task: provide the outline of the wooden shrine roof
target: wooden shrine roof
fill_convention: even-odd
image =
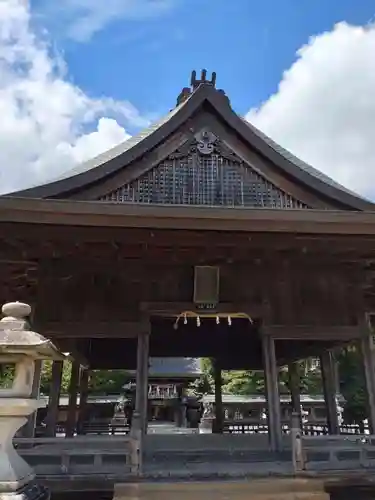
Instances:
[[[178,357],[150,357],[149,376],[151,378],[166,378],[170,377],[187,378],[196,378],[202,375],[201,363],[199,358],[186,357],[182,358]]]
[[[137,162],[149,152],[165,142],[184,125],[194,118],[203,107],[216,116],[223,125],[264,158],[277,168],[281,174],[305,189],[326,199],[334,206],[345,210],[374,210],[375,205],[349,190],[306,163],[297,158],[234,112],[224,91],[216,89],[214,83],[206,80],[204,75],[203,80],[195,81],[192,90],[186,89],[186,98],[161,120],[139,134],[95,158],[77,166],[62,177],[46,184],[6,195],[5,197],[77,199],[77,193],[103,182]]]
[[[168,379],[189,380],[194,380],[202,376],[201,362],[200,358],[186,357],[149,357],[149,380],[162,380],[167,381]],[[136,371],[132,370],[128,370],[129,378],[135,377]]]

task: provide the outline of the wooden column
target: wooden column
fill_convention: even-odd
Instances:
[[[149,359],[149,332],[145,332],[138,335],[137,356],[136,387],[136,393],[135,408],[132,420],[132,434],[136,435],[140,432],[143,436],[147,432],[148,412],[148,381]]]
[[[300,389],[300,371],[299,373],[300,368],[298,362],[295,362],[288,364],[288,379],[289,387],[291,395],[291,408],[292,412],[297,413],[299,417],[301,427],[302,429],[302,416],[301,412]]]
[[[178,427],[182,427],[183,425],[183,419],[182,404],[183,398],[184,388],[182,385],[178,385],[177,388],[178,401],[177,405],[178,405],[175,411],[175,415],[176,425]]]
[[[69,398],[67,414],[66,425],[66,437],[73,437],[74,435],[76,425],[77,413],[77,395],[79,384],[80,368],[80,364],[77,360],[73,360],[71,370],[70,382],[69,387]]]
[[[59,407],[59,403],[61,391],[61,386],[63,370],[63,361],[53,361],[52,368],[52,373],[48,406],[46,421],[46,435],[49,437],[56,437],[56,428],[58,417]]]
[[[262,339],[263,360],[264,364],[265,384],[268,415],[268,432],[271,449],[274,451],[280,451],[282,448],[282,437],[281,416],[280,405],[279,388],[278,373],[275,348],[275,341],[271,336],[263,334]]]
[[[339,368],[338,355],[339,355],[338,351],[333,351],[334,372],[335,389],[337,395],[341,393],[340,382],[340,372]]]
[[[327,421],[329,434],[335,435],[340,434],[336,398],[336,388],[335,365],[335,360],[331,351],[326,350],[320,357],[320,361],[324,394],[327,416]]]
[[[367,327],[364,333],[364,335],[360,342],[360,346],[363,362],[366,385],[368,404],[370,433],[375,434],[375,352],[374,339],[371,331],[369,327]]]
[[[222,372],[220,364],[217,359],[214,359],[213,362],[214,381],[215,391],[215,432],[219,433],[223,433],[223,414],[222,391]]]
[[[82,367],[80,377],[80,398],[77,427],[77,434],[84,434],[84,424],[86,420],[87,404],[88,395],[89,375],[89,369]]]
[[[36,360],[34,368],[34,375],[31,396],[33,398],[39,398],[40,390],[41,376],[43,364],[43,360]],[[35,433],[37,420],[37,411],[28,417],[27,423],[25,425],[22,430],[22,436],[26,438],[30,438],[35,437]]]

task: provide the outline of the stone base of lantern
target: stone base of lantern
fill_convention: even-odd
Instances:
[[[50,500],[50,493],[48,489],[44,486],[36,482],[31,482],[25,485],[21,488],[17,490],[13,491],[2,492],[1,481],[0,483],[0,500]]]

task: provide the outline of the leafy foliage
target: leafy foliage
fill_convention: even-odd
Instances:
[[[264,394],[265,390],[265,382],[263,372],[257,371],[239,370],[233,371],[225,371],[222,373],[223,385],[223,393],[230,394],[241,395]],[[317,366],[311,368],[307,362],[300,362],[301,385],[300,388],[302,393],[317,394],[322,394],[322,386],[320,370]],[[213,366],[210,359],[202,358],[201,364],[203,375],[201,379],[196,381],[192,384],[191,388],[195,394],[208,394],[214,392]],[[280,393],[285,394],[289,392],[288,379],[288,374],[287,370],[282,368],[279,375],[279,387]]]
[[[45,361],[42,368],[41,375],[41,379],[40,392],[43,394],[48,395],[50,391],[50,386],[52,375],[52,361]],[[71,369],[71,362],[65,362],[64,364],[62,377],[61,394],[67,393],[69,385]]]
[[[118,394],[122,392],[122,388],[129,376],[129,372],[125,370],[93,370],[89,380],[89,388],[90,394]],[[41,393],[49,396],[52,371],[52,361],[48,361],[43,364],[41,379]],[[68,361],[64,363],[62,378],[61,394],[67,394],[69,386],[71,367],[71,362]]]
[[[363,372],[361,354],[354,346],[343,348],[338,357],[340,380],[340,390],[346,402],[344,412],[344,418],[346,423],[359,423],[368,417],[367,410],[365,382]],[[264,393],[264,377],[262,372],[250,371],[223,372],[223,392],[228,394],[247,395]],[[318,395],[323,393],[321,373],[320,367],[316,364],[312,364],[310,359],[299,362],[300,382],[300,389],[302,394]],[[213,370],[210,359],[204,358],[202,362],[203,378],[192,385],[194,393],[199,394],[214,393]],[[288,374],[286,369],[282,368],[279,375],[280,393],[289,393]]]
[[[347,423],[359,423],[368,417],[367,408],[365,383],[360,352],[354,346],[343,348],[338,356],[340,379],[340,390],[346,401],[344,412],[344,418]],[[228,394],[247,395],[265,393],[263,372],[239,370],[229,372],[223,371],[223,392]],[[122,392],[123,386],[129,378],[129,372],[125,370],[94,370],[91,375],[89,385],[90,394],[117,394]],[[300,374],[300,384],[301,394],[322,394],[322,383],[320,370],[318,366],[313,366],[307,361],[302,361],[299,366]],[[190,385],[190,392],[197,395],[209,394],[214,392],[213,366],[210,359],[204,357],[201,361],[203,376]],[[41,393],[49,395],[52,370],[52,362],[46,360],[43,364],[41,379]],[[14,374],[14,365],[0,365],[0,388],[8,388],[12,385]],[[62,394],[66,394],[68,390],[71,370],[71,363],[65,361],[62,378]],[[289,392],[288,381],[288,374],[286,369],[281,369],[279,377],[280,393],[285,393]]]
[[[338,357],[340,378],[340,389],[342,394],[346,401],[344,409],[344,420],[348,423],[359,423],[368,417],[367,406],[367,401],[363,365],[361,354],[356,347],[352,346],[342,349]]]
[[[0,367],[0,388],[3,389],[7,389],[11,387],[12,385],[15,373],[15,366],[10,364],[1,364]]]
[[[125,370],[93,370],[91,374],[89,385],[90,393],[95,394],[118,394],[123,392],[123,387],[126,382],[129,378],[129,372]]]

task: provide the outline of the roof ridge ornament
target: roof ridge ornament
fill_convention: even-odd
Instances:
[[[191,87],[193,91],[200,85],[203,84],[209,84],[213,86],[214,88],[216,85],[216,80],[217,76],[216,72],[212,72],[211,79],[212,80],[207,80],[207,70],[202,68],[201,73],[201,79],[197,81],[197,72],[193,69],[191,76]]]
[[[217,76],[216,72],[212,72],[211,79],[207,79],[207,70],[202,68],[201,73],[201,78],[197,80],[197,73],[194,69],[191,74],[190,87],[184,87],[179,95],[177,99],[177,105],[184,103],[201,84],[211,85],[214,88],[216,88],[216,80]],[[218,91],[222,93],[224,91]]]

